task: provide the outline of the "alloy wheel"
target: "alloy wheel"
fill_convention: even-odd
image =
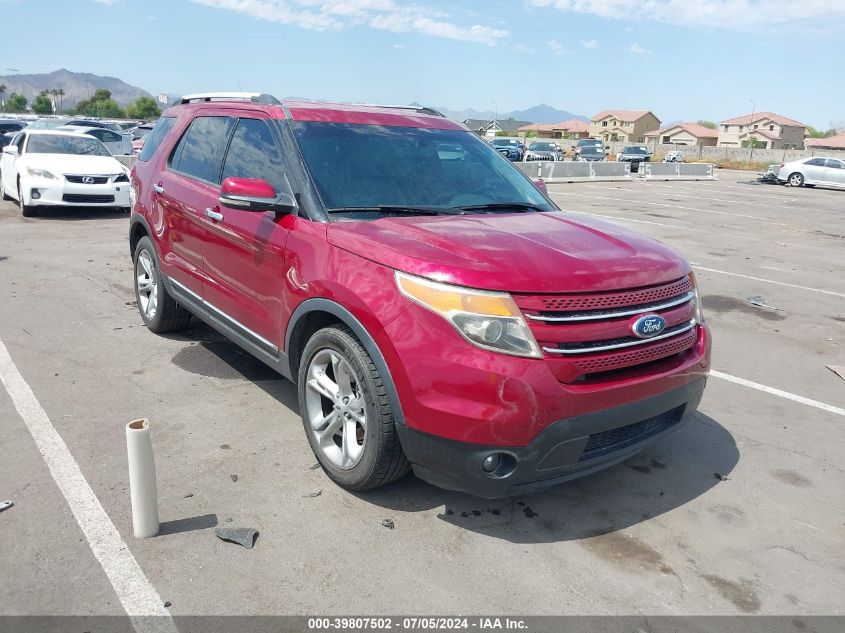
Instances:
[[[150,254],[148,250],[142,250],[139,255],[136,265],[136,283],[138,298],[141,310],[148,320],[153,319],[156,313],[158,300],[157,285],[158,282],[156,270]]]
[[[308,426],[322,455],[334,466],[343,470],[349,470],[358,464],[364,452],[367,420],[362,388],[355,376],[351,363],[342,353],[334,349],[325,348],[317,352],[310,361],[307,371],[305,394],[306,414]]]

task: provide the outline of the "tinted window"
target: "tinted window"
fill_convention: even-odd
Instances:
[[[102,130],[100,136],[96,137],[105,142],[119,142],[123,139],[119,134],[108,130]]]
[[[98,139],[82,136],[41,134],[32,134],[27,145],[27,153],[62,154],[104,156],[111,155]]]
[[[529,145],[529,150],[538,151],[555,151],[555,147],[553,143],[540,142],[536,142]]]
[[[843,169],[843,164],[839,160],[833,159],[827,159],[827,168]]]
[[[435,206],[444,208],[501,202],[506,203],[521,202],[535,205],[546,210],[554,209],[531,182],[489,145],[468,131],[314,122],[293,123],[297,141],[307,167],[326,206],[330,208],[359,207],[376,207],[381,205]]]
[[[825,165],[825,159],[823,158],[815,158],[810,160],[809,160],[804,164],[811,166],[817,166],[824,167]]]
[[[161,117],[150,132],[146,136],[144,145],[138,157],[138,160],[145,161],[149,161],[155,153],[161,143],[175,123],[175,119],[171,117]]]
[[[198,179],[219,185],[221,168],[226,145],[234,122],[233,118],[214,116],[204,116],[195,118],[175,149],[169,165],[175,170]]]
[[[241,118],[238,122],[227,153],[223,169],[222,179],[230,177],[240,177],[261,178],[268,181],[278,193],[281,189],[281,182],[283,170],[281,152],[266,122],[262,120]]]
[[[634,146],[630,146],[623,149],[623,153],[628,154],[647,154],[647,149],[644,147]]]

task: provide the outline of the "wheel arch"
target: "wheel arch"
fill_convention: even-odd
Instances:
[[[130,220],[129,240],[130,252],[130,258],[134,258],[135,249],[139,241],[145,236],[152,238],[153,234],[145,218],[141,215],[133,214]]]
[[[405,427],[405,421],[395,384],[384,357],[374,339],[359,320],[348,310],[336,302],[323,298],[312,298],[301,303],[294,312],[288,324],[285,340],[285,350],[288,355],[291,375],[296,383],[301,357],[301,353],[311,335],[320,329],[335,324],[345,325],[352,331],[364,347],[377,369],[385,386],[395,422]]]

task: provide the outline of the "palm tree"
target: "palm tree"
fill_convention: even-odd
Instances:
[[[63,111],[63,97],[65,93],[63,89],[58,89],[57,93],[59,97],[60,101],[60,110]]]

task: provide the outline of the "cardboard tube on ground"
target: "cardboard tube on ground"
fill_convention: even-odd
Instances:
[[[138,419],[127,424],[126,431],[131,502],[134,534],[136,538],[148,538],[156,535],[159,530],[159,520],[156,476],[153,452],[150,434],[149,423],[147,419]]]

